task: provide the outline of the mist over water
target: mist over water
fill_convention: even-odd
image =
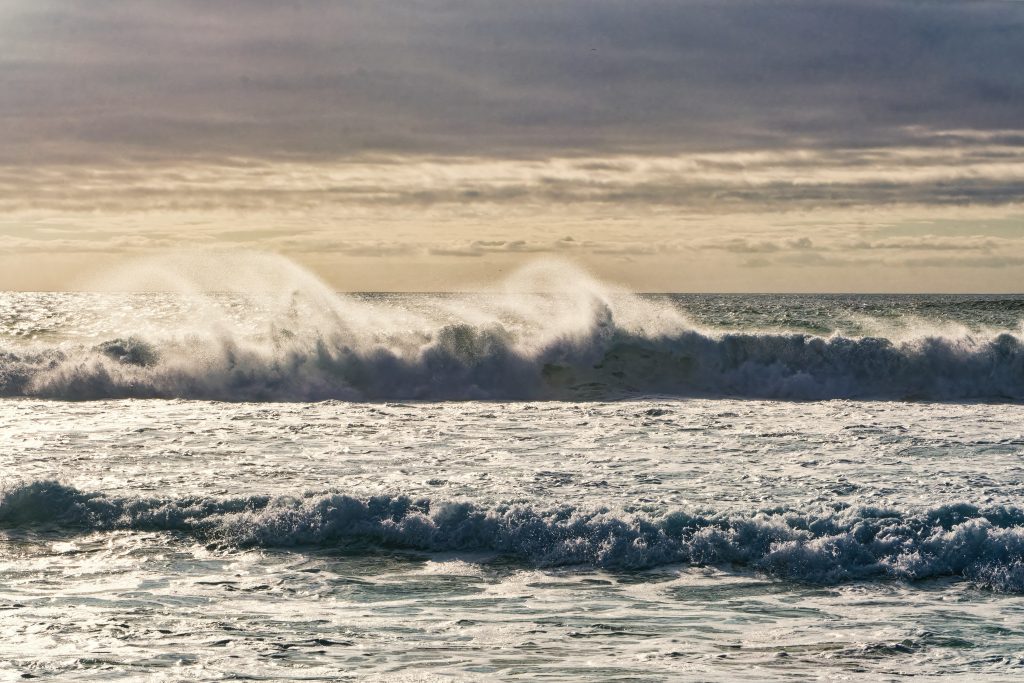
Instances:
[[[0,309],[6,333],[0,340],[0,395],[82,400],[109,398],[181,398],[235,401],[518,399],[604,399],[635,395],[718,396],[795,399],[859,398],[1019,400],[1024,397],[1024,363],[1019,320],[1021,302],[1011,297],[975,300],[952,297],[821,297],[810,301],[797,298],[638,296],[600,282],[568,263],[542,260],[477,293],[437,295],[339,295],[312,274],[281,256],[242,252],[153,258],[94,283],[107,294],[5,294]]]

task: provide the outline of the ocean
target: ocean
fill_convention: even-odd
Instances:
[[[239,277],[217,291],[0,293],[0,680],[577,680],[581,681],[1019,679],[1024,671],[1024,295],[634,295],[559,266],[540,265],[477,294],[337,294],[297,268],[275,278]]]

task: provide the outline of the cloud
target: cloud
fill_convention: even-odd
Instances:
[[[1001,248],[1006,248],[1021,244],[1020,240],[1000,239],[984,235],[973,235],[958,237],[942,237],[931,235],[925,235],[915,238],[894,238],[872,241],[858,241],[843,245],[845,249],[856,250],[889,251],[953,251],[957,252],[974,251],[990,251]]]
[[[423,251],[414,244],[396,242],[392,243],[379,241],[361,242],[349,242],[326,239],[321,237],[312,239],[290,238],[282,240],[277,240],[275,246],[283,250],[296,253],[335,254],[353,257],[368,258],[388,258],[415,255]]]
[[[907,258],[900,261],[898,266],[914,268],[981,268],[985,269],[998,268],[1024,267],[1024,255],[989,255],[985,256],[965,255],[960,256],[915,258]]]
[[[147,0],[133,1],[9,0],[0,8],[0,252],[13,261],[25,254],[81,254],[141,252],[166,246],[242,246],[280,251],[329,265],[383,259],[469,273],[534,254],[566,254],[589,263],[638,263],[611,274],[640,281],[656,271],[730,278],[744,264],[764,274],[823,268],[932,272],[931,284],[906,275],[910,287],[947,287],[940,268],[996,268],[1004,280],[984,280],[983,287],[1010,289],[1022,245],[1024,166],[1024,3],[872,0],[735,0],[393,1]],[[871,277],[855,281],[852,274],[843,287],[884,286]],[[384,270],[371,262],[364,272],[376,277]]]
[[[17,165],[0,166],[0,211],[39,209],[62,211],[206,211],[224,209],[255,211],[304,210],[327,206],[362,207],[377,212],[391,208],[592,205],[666,207],[719,212],[745,210],[905,205],[956,206],[1003,206],[1024,202],[1024,147],[1008,147],[981,141],[946,147],[857,148],[824,150],[804,149],[679,154],[670,156],[553,157],[546,159],[410,156],[370,156],[339,162],[273,162],[235,159],[232,163],[189,163],[158,165],[122,164],[106,167],[85,167],[73,164],[26,167]]]
[[[489,254],[531,254],[552,253],[566,249],[566,242],[572,242],[571,238],[564,238],[551,243],[530,243],[525,240],[475,240],[465,245],[443,246],[428,247],[427,253],[434,256],[479,257]]]
[[[0,254],[42,254],[47,255],[58,254],[121,253],[142,252],[155,249],[167,249],[180,246],[180,242],[171,239],[134,235],[121,235],[102,240],[64,238],[30,239],[0,235]]]
[[[911,140],[942,131],[941,145],[972,139],[1019,146],[1024,84],[1024,6],[1015,2],[898,2],[894,0],[786,0],[769,3],[752,0],[539,1],[457,0],[446,3],[304,0],[298,2],[169,0],[76,3],[69,0],[13,0],[0,6],[0,115],[5,135],[0,157],[12,164],[72,160],[108,163],[128,157],[152,161],[241,157],[318,160],[346,158],[366,152],[523,157],[586,153],[604,155],[672,150],[906,145]]]

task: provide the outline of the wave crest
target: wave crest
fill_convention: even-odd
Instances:
[[[949,400],[1021,400],[1024,396],[1024,351],[1019,337],[1007,333],[988,338],[927,337],[899,343],[879,338],[824,338],[798,334],[707,334],[691,330],[663,336],[644,336],[614,328],[605,334],[560,338],[538,348],[521,346],[512,332],[499,326],[478,328],[463,324],[445,326],[413,350],[380,344],[357,348],[339,337],[278,340],[267,346],[244,345],[233,339],[144,341],[139,339],[116,339],[91,347],[56,346],[0,353],[0,395],[79,400],[117,398],[173,398],[236,401],[286,400],[489,399],[587,399],[642,394],[799,399],[863,398]]]
[[[114,398],[172,398],[235,401],[285,400],[602,399],[628,395],[723,396],[789,399],[870,398],[952,400],[1024,400],[1024,348],[1019,334],[954,330],[901,339],[745,332],[712,332],[695,327],[671,302],[646,300],[600,283],[565,262],[538,262],[517,273],[498,288],[481,295],[360,299],[338,295],[294,263],[267,255],[238,256],[208,263],[202,271],[214,281],[183,277],[186,263],[148,263],[139,270],[177,285],[179,294],[88,298],[67,304],[65,322],[43,325],[42,341],[9,340],[0,347],[0,395],[80,400]],[[195,291],[196,286],[228,286],[219,296]]]
[[[580,565],[614,570],[641,569],[674,564],[747,566],[789,580],[827,584],[852,580],[960,577],[999,591],[1024,592],[1024,510],[1010,507],[981,508],[964,503],[915,512],[865,507],[815,511],[773,510],[747,514],[674,511],[660,516],[607,509],[581,509],[566,505],[543,509],[521,504],[480,505],[470,502],[434,501],[403,496],[360,498],[339,493],[225,498],[196,497],[168,499],[111,496],[79,490],[54,481],[37,481],[12,486],[0,493],[0,527],[54,526],[66,530],[98,531],[119,529],[180,532],[201,540],[244,547],[335,546],[357,543],[430,552],[495,552],[518,557],[531,564],[546,567]]]

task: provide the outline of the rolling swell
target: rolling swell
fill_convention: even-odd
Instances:
[[[91,346],[66,343],[0,348],[0,395],[75,400],[122,398],[171,398],[237,401],[520,399],[600,399],[646,394],[812,400],[833,398],[1018,401],[1024,399],[1024,349],[1018,336],[1008,333],[985,336],[925,336],[898,342],[883,338],[754,333],[711,334],[686,329],[657,334],[616,327],[610,320],[596,319],[588,329],[528,343],[502,325],[451,324],[431,333],[369,343],[336,334],[284,335],[255,342],[230,338],[117,338]]]
[[[961,577],[998,591],[1024,592],[1024,509],[1000,507],[982,508],[965,504],[947,505],[917,512],[861,507],[810,512],[770,510],[747,514],[673,512],[659,516],[602,509],[586,510],[563,506],[542,509],[523,505],[479,505],[469,502],[445,502],[399,496],[362,499],[338,493],[289,497],[165,498],[114,497],[80,490],[50,480],[13,485],[0,493],[0,528],[44,527],[83,532],[110,530],[167,531],[182,533],[202,541],[242,547],[347,546],[357,543],[430,552],[494,552],[514,556],[539,567],[585,566],[615,570],[634,570],[673,564],[746,566],[788,580],[826,584],[855,580]]]

